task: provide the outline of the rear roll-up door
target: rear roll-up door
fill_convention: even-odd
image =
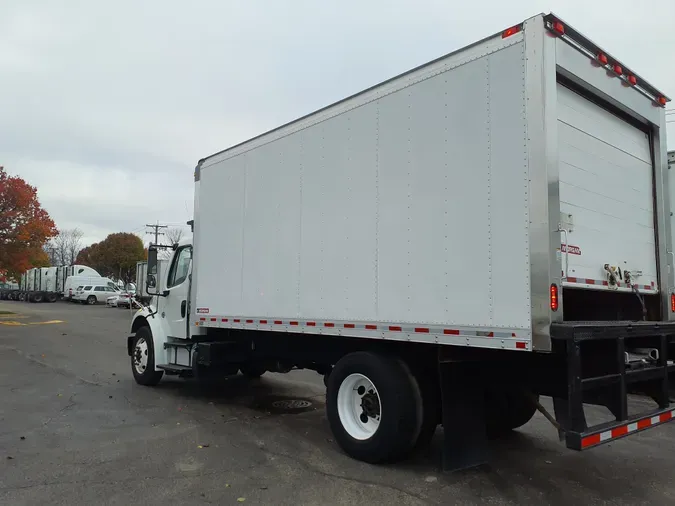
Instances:
[[[653,197],[653,167],[649,134],[581,95],[559,83],[557,87],[558,138],[561,220],[571,230],[565,246],[565,235],[561,233],[562,272],[568,276],[565,285],[597,289],[609,289],[604,264],[619,268],[624,280],[616,289],[630,290],[625,281],[625,271],[630,272],[632,281],[644,292],[657,291],[656,248]]]

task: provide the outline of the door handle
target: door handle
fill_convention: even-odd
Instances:
[[[185,300],[184,299],[181,303],[181,317],[184,318],[185,318],[186,314],[186,309],[187,301]]]

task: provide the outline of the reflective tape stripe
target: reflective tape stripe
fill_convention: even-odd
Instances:
[[[630,433],[649,428],[675,419],[675,409],[656,416],[649,417],[627,424],[616,427],[604,432],[583,437],[581,441],[581,448],[585,449],[610,440],[624,436]]]

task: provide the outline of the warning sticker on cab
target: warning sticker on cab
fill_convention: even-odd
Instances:
[[[561,247],[561,252],[565,253],[568,252],[569,254],[576,255],[583,255],[579,246],[570,245],[562,244]]]
[[[197,313],[202,314],[208,314],[209,312],[209,308],[197,308],[196,311]]]

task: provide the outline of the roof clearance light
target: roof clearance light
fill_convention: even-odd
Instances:
[[[659,106],[665,107],[667,103],[667,101],[665,97],[661,96],[662,97],[658,97],[657,102]]]
[[[608,63],[608,59],[606,55],[602,53],[600,53],[599,55],[598,53],[597,60],[603,65],[607,65]]]
[[[513,27],[509,28],[503,32],[502,33],[502,38],[506,38],[520,32],[522,29],[521,25],[518,25]]]
[[[671,312],[675,313],[675,293],[673,294],[671,294]]]
[[[557,311],[559,306],[558,295],[558,288],[556,284],[551,284],[550,289],[550,307],[552,311]]]
[[[556,22],[553,22],[551,27],[555,33],[556,32],[559,35],[564,35],[565,33],[565,29],[564,25],[560,22],[558,21],[554,21]]]
[[[632,75],[628,75],[627,78],[627,80],[629,84],[634,86],[637,85],[637,79],[636,77]]]
[[[623,71],[622,67],[620,65],[616,64],[613,67],[613,69],[614,73],[618,75],[622,75]]]

